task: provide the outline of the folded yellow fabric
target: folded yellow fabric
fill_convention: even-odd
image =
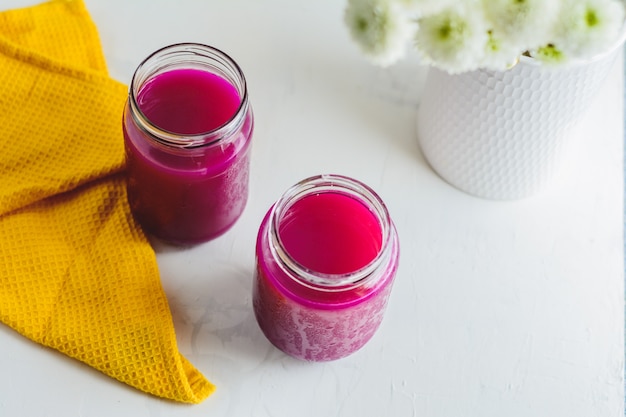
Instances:
[[[140,229],[133,220],[127,203],[123,170],[124,156],[120,117],[128,89],[108,76],[96,28],[81,0],[54,0],[40,5],[0,13],[0,216],[0,320],[35,342],[54,348],[138,389],[164,398],[198,404],[215,389],[178,351],[171,314],[161,284],[154,252]]]

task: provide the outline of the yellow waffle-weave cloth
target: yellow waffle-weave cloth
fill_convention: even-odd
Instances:
[[[199,403],[211,394],[214,387],[178,350],[171,313],[160,280],[155,254],[141,230],[133,220],[126,198],[121,114],[127,94],[127,87],[109,77],[96,28],[82,0],[54,0],[34,6],[0,12],[0,320],[28,338],[79,360],[124,383],[160,397],[188,403]]]

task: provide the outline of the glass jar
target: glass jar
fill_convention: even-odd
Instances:
[[[225,53],[206,45],[186,43],[168,46],[153,53],[139,65],[133,76],[123,117],[123,126],[126,154],[128,198],[133,215],[146,232],[163,240],[177,244],[194,244],[210,240],[224,233],[234,225],[244,210],[248,196],[250,146],[253,129],[253,116],[244,75],[238,65]]]
[[[384,204],[375,192],[364,184],[348,177],[336,175],[322,175],[303,180],[288,190],[270,209],[261,224],[256,243],[257,264],[253,287],[253,307],[258,324],[269,341],[282,351],[296,358],[309,361],[326,361],[342,358],[358,350],[370,340],[381,323],[398,266],[399,256],[399,243],[395,227]]]

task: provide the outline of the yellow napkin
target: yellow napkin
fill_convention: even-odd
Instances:
[[[108,77],[96,28],[81,0],[56,0],[32,7],[0,12],[0,320],[28,338],[75,358],[125,383],[154,395],[182,402],[200,403],[215,389],[178,351],[171,314],[161,285],[154,252],[132,217],[127,203],[123,170],[124,154],[120,119],[128,88]]]

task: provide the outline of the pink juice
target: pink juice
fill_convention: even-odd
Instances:
[[[139,91],[137,102],[140,110],[153,124],[162,129],[182,135],[196,135],[216,129],[225,124],[234,116],[241,102],[241,98],[236,88],[221,76],[207,71],[196,69],[178,69],[160,74],[146,82]]]
[[[127,158],[128,196],[133,215],[147,232],[166,241],[181,244],[193,244],[213,239],[231,228],[244,210],[248,194],[249,168],[249,148],[253,125],[252,111],[242,105],[242,97],[236,86],[221,76],[209,71],[193,68],[177,68],[157,74],[146,81],[138,89],[135,100],[138,111],[133,114],[132,107],[128,104],[124,118],[124,132]],[[148,128],[137,121],[143,119]]]
[[[397,268],[399,249],[394,227],[389,222],[386,236],[378,215],[361,200],[343,192],[325,191],[304,196],[289,206],[274,224],[276,207],[269,212],[262,223],[257,242],[257,268],[253,291],[253,302],[255,314],[260,327],[268,339],[277,347],[286,353],[300,359],[312,361],[334,360],[348,355],[362,347],[374,334],[381,323]],[[291,268],[274,255],[272,236],[273,231],[280,240],[281,248],[297,266]],[[305,273],[312,273],[313,277],[307,277]],[[272,222],[277,228],[272,231]]]

